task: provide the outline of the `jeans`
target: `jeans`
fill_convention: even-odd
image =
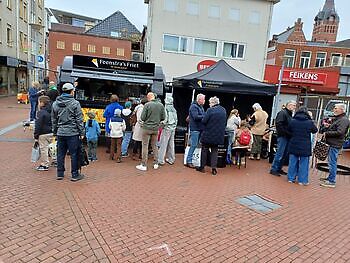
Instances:
[[[39,135],[38,141],[39,141],[40,152],[40,156],[41,160],[42,160],[41,165],[45,166],[49,166],[49,158],[48,154],[49,148],[49,144],[52,143],[53,135],[52,133],[48,134],[45,134]]]
[[[76,177],[79,176],[78,168],[78,159],[81,142],[78,135],[73,135],[75,136],[57,136],[57,177],[64,177],[65,165],[65,158],[67,151],[68,150],[69,150],[71,159],[71,171],[72,177]]]
[[[231,157],[232,147],[233,143],[234,145],[235,137],[235,131],[228,131],[226,132],[228,136],[228,142],[227,155]]]
[[[273,171],[278,172],[282,170],[283,165],[284,161],[284,158],[287,156],[286,153],[288,150],[288,144],[289,140],[285,137],[278,137],[277,140],[277,150],[272,164],[271,171]]]
[[[303,184],[307,184],[308,183],[309,171],[309,157],[307,156],[297,156],[293,154],[290,154],[289,156],[288,177],[288,181],[292,181],[295,182],[297,176],[298,178],[298,182]]]
[[[190,134],[190,142],[191,144],[188,153],[186,161],[187,164],[192,164],[192,157],[195,150],[198,145],[199,141],[200,133],[200,131],[191,131]]]
[[[210,154],[211,160],[210,165],[212,169],[216,169],[217,168],[218,150],[218,146],[216,145],[207,145],[203,144],[201,150],[201,168],[204,168],[206,165],[209,154],[209,147],[211,150]]]
[[[327,180],[332,183],[336,183],[337,165],[337,160],[339,152],[339,149],[332,147],[330,147],[328,155],[329,174]]]
[[[128,153],[128,149],[129,145],[132,135],[132,131],[125,131],[123,137],[122,145],[121,147],[122,155],[127,155]]]
[[[165,160],[164,159],[166,155],[170,163],[174,163],[175,161],[175,146],[174,144],[175,130],[173,130],[163,129],[161,134],[160,143],[159,154],[158,159],[158,163],[163,164],[164,164]]]
[[[87,141],[88,149],[88,158],[91,160],[97,160],[97,156],[96,154],[97,150],[98,140],[89,140]]]
[[[36,119],[36,113],[38,105],[38,101],[34,100],[36,101],[30,101],[31,108],[30,111],[30,121],[32,121]]]
[[[148,156],[148,149],[150,139],[151,141],[151,146],[153,151],[154,159],[154,164],[157,164],[158,162],[158,148],[156,144],[157,144],[158,135],[158,131],[149,130],[143,129],[142,132],[142,165],[147,166]]]

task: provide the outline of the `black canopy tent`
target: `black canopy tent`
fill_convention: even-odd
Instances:
[[[190,74],[185,76],[174,78],[173,83],[173,90],[174,104],[178,111],[179,126],[185,126],[185,120],[188,113],[188,109],[196,94],[201,93],[205,94],[208,99],[213,96],[217,96],[220,100],[220,104],[229,112],[233,107],[239,110],[242,118],[252,113],[252,105],[257,102],[260,103],[264,110],[271,114],[273,103],[273,98],[276,93],[276,87],[256,80],[243,74],[233,68],[222,59],[215,64],[201,71]]]

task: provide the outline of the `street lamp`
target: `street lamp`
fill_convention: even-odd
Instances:
[[[271,124],[274,118],[275,119],[277,112],[277,107],[280,96],[281,89],[283,76],[284,71],[285,67],[285,62],[287,58],[284,56],[279,57],[282,59],[282,66],[279,72],[279,78],[277,94],[276,94],[273,106],[273,112],[271,118]]]

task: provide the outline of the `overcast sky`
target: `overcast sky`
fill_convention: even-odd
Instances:
[[[143,27],[147,22],[147,6],[144,2],[144,0],[102,0],[98,1],[94,0],[46,0],[46,6],[66,11],[96,18],[102,19],[119,10],[141,31]],[[323,7],[325,0],[281,0],[280,3],[276,4],[274,10],[271,32],[273,34],[277,34],[282,32],[289,26],[293,26],[298,17],[300,17],[304,23],[304,32],[307,39],[311,39],[311,35],[313,24],[313,20],[318,11]],[[350,17],[349,13],[350,5],[350,0],[335,0],[336,8],[341,20],[338,36],[338,40],[350,39]]]

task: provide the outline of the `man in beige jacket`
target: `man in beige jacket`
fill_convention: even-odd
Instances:
[[[251,118],[251,123],[253,123],[251,129],[251,131],[253,135],[253,143],[250,157],[248,158],[254,160],[256,155],[256,160],[260,160],[261,149],[262,143],[262,138],[265,132],[267,125],[266,121],[267,123],[268,114],[264,111],[259,103],[255,103],[252,107],[254,109],[254,113]]]

